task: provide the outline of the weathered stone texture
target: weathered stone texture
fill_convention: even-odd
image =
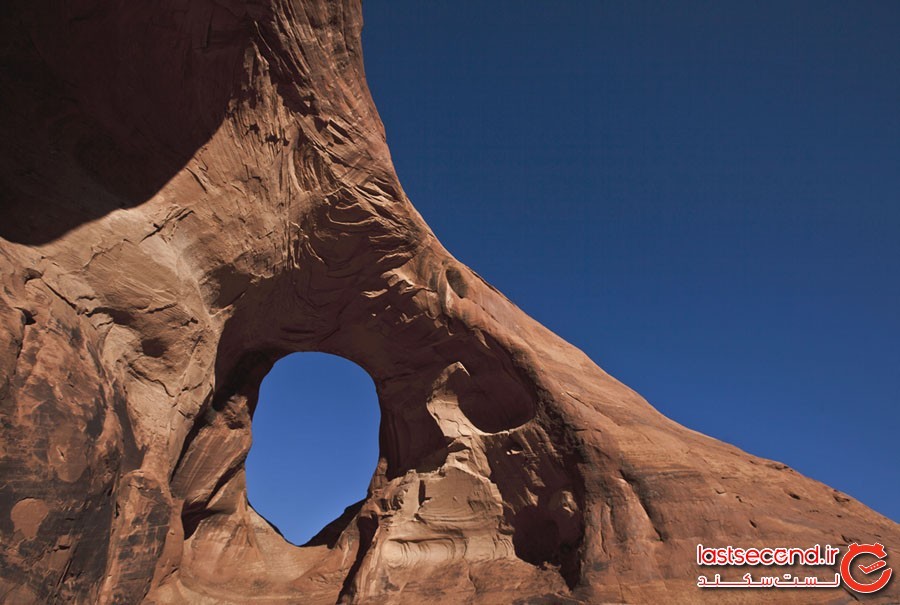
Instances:
[[[11,603],[458,603],[743,602],[746,594],[701,594],[696,587],[696,544],[803,545],[875,540],[900,547],[900,526],[810,478],[679,426],[528,316],[443,248],[406,198],[391,164],[383,129],[366,86],[360,46],[361,12],[358,1],[238,0],[77,0],[67,3],[15,0],[5,5],[0,46],[0,279],[0,597]],[[290,545],[247,504],[243,466],[259,384],[275,360],[292,351],[322,351],[341,355],[363,366],[375,380],[381,407],[381,458],[367,496],[304,548]],[[787,602],[843,602],[846,591],[770,594]],[[886,602],[900,598],[893,587],[879,595]]]

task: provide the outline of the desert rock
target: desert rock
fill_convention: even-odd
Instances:
[[[0,432],[0,595],[9,603],[459,603],[746,602],[747,594],[704,593],[697,588],[696,544],[796,546],[877,541],[900,548],[900,526],[826,485],[675,424],[580,352],[534,321],[441,246],[405,195],[392,166],[383,128],[367,88],[360,45],[361,9],[358,0],[147,1],[83,0],[61,3],[12,0],[0,22],[0,155]],[[251,421],[260,382],[277,359],[296,350],[338,354],[364,367],[375,380],[381,408],[380,461],[367,495],[304,547],[290,545],[247,504],[243,463],[251,442]],[[772,602],[845,602],[853,597],[837,590],[769,592]],[[900,601],[896,581],[871,602]]]

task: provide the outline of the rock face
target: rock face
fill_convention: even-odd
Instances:
[[[802,546],[877,541],[900,548],[900,527],[859,503],[774,462],[757,458],[671,422],[576,349],[531,319],[442,247],[406,198],[394,172],[380,121],[366,87],[360,45],[361,13],[358,1],[266,0],[77,0],[65,3],[13,0],[5,5],[0,46],[0,196],[0,420],[0,598],[10,603],[456,603],[745,602],[747,591],[704,592],[697,588],[696,545]],[[372,374],[381,404],[380,461],[367,496],[303,548],[290,545],[247,504],[243,463],[251,442],[251,420],[260,381],[278,358],[293,351],[325,351],[353,360]],[[845,602],[850,594],[836,590],[767,592],[770,601]],[[896,581],[874,599],[897,602]]]

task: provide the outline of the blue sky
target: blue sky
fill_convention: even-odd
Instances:
[[[680,423],[791,467],[850,494],[897,521],[900,512],[900,197],[900,2],[572,2],[367,0],[363,38],[367,75],[404,189],[445,246],[523,308]],[[250,501],[289,535],[309,537],[325,523],[311,513],[311,491],[326,520],[363,496],[377,456],[377,406],[371,382],[349,362],[305,354],[283,360],[276,369],[287,376],[284,387],[264,386],[248,468]],[[337,476],[353,468],[354,479],[328,486],[327,472],[294,490],[266,466],[260,442],[283,448],[272,456],[303,477],[328,463]],[[330,422],[353,418],[354,432],[343,437]],[[318,442],[297,438],[303,429],[331,436]],[[310,393],[304,381],[323,382]],[[360,381],[346,397],[340,388]]]

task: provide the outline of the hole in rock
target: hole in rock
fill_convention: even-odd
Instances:
[[[379,404],[372,378],[359,366],[341,357],[323,353],[294,353],[279,360],[262,382],[252,422],[253,443],[246,462],[248,501],[258,513],[279,529],[286,539],[295,544],[304,544],[344,513],[345,509],[364,499],[378,459]],[[338,536],[323,536],[321,542],[330,543]]]

